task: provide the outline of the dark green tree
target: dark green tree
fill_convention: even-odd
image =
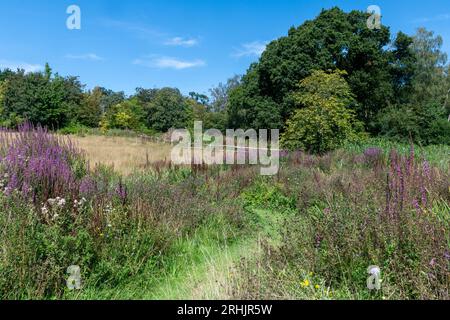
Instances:
[[[396,55],[386,48],[390,43],[390,32],[388,27],[383,26],[378,30],[372,30],[367,27],[368,14],[360,11],[344,12],[338,8],[323,11],[315,20],[307,21],[297,28],[291,28],[286,36],[270,43],[258,62],[250,67],[239,88],[235,89],[231,94],[229,116],[231,125],[239,127],[249,127],[262,122],[258,120],[270,115],[273,120],[268,127],[281,127],[293,112],[294,106],[291,93],[295,90],[298,82],[310,75],[315,70],[327,70],[340,69],[347,72],[346,79],[356,97],[355,110],[359,119],[363,121],[368,129],[372,128],[377,114],[380,109],[396,99],[395,75],[402,73],[402,79],[406,79],[405,70],[398,70],[403,63],[405,51],[398,50]],[[393,72],[394,65],[397,70]]]
[[[99,126],[100,121],[102,113],[102,102],[104,98],[104,94],[101,88],[97,87],[90,91],[83,94],[83,100],[81,104],[75,111],[74,117],[74,121],[85,126],[94,128]]]
[[[35,124],[40,124],[55,129],[61,128],[68,124],[73,113],[81,104],[83,88],[77,77],[62,77],[58,75],[52,75],[50,67],[47,65],[45,72],[25,73],[24,69],[16,72],[11,72],[7,71],[3,81],[3,111],[3,123],[10,126],[15,126],[20,123],[27,120]]]
[[[389,137],[401,140],[407,140],[411,138],[416,142],[423,144],[449,144],[450,126],[448,116],[450,112],[447,105],[447,98],[450,88],[450,83],[448,73],[450,66],[446,65],[447,56],[442,50],[443,41],[441,37],[421,27],[411,41],[405,40],[403,45],[399,45],[412,56],[406,65],[414,72],[405,82],[409,84],[402,89],[395,104],[388,106],[381,111],[378,118],[378,124],[380,133]],[[404,81],[397,81],[401,84]]]
[[[152,99],[144,107],[146,114],[146,123],[147,127],[160,132],[165,132],[172,128],[185,128],[188,120],[187,107],[185,99],[178,89],[170,88],[164,88],[157,91]]]

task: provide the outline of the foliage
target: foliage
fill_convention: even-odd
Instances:
[[[225,84],[221,83],[215,88],[210,89],[210,93],[212,98],[211,107],[212,112],[222,112],[226,110],[229,104],[229,96],[232,90],[236,88],[240,85],[241,81],[241,76],[237,75],[227,80]]]
[[[269,97],[263,97],[259,94],[258,81],[259,76],[257,70],[257,65],[253,64],[247,73],[242,79],[242,84],[231,91],[229,98],[229,104],[227,109],[228,119],[228,126],[231,128],[236,128],[247,129],[252,128],[256,130],[263,129],[272,129],[281,128],[283,125],[283,120],[278,105]]]
[[[306,78],[300,82],[298,91],[293,94],[293,100],[300,109],[295,112],[292,118],[287,121],[287,127],[285,132],[282,137],[282,144],[287,148],[293,150],[303,150],[315,153],[323,153],[338,148],[341,144],[347,140],[355,140],[357,137],[357,132],[361,130],[360,125],[356,120],[353,112],[350,107],[355,102],[348,84],[343,77],[347,73],[339,71],[335,71],[331,73],[327,73],[323,71],[315,71],[311,76]]]
[[[143,108],[136,99],[130,99],[110,107],[103,117],[101,121],[101,129],[106,130],[112,128],[129,130],[129,129],[138,131],[144,127],[145,127],[145,112]]]
[[[27,120],[33,123],[56,129],[63,127],[70,122],[69,115],[81,104],[82,98],[82,86],[76,77],[70,77],[64,78],[58,75],[52,76],[51,71],[47,64],[46,73],[25,73],[22,69],[16,72],[4,71],[2,76],[4,79],[2,85],[3,99],[2,120],[4,125],[13,127]]]
[[[449,144],[450,124],[448,120],[449,109],[446,104],[447,96],[450,89],[446,65],[447,55],[441,51],[443,42],[441,37],[421,27],[414,36],[411,46],[415,58],[413,66],[414,70],[407,96],[403,99],[403,104],[397,104],[386,107],[378,114],[378,129],[380,134],[397,139],[412,139],[416,142],[423,144]]]
[[[449,144],[450,138],[450,122],[447,121],[445,111],[442,106],[431,103],[423,106],[413,106],[405,105],[398,107],[387,108],[384,112],[380,114],[379,119],[380,133],[388,137],[400,140],[411,139],[415,142],[425,145],[436,144]]]
[[[268,114],[274,114],[276,121],[270,123],[272,127],[278,125],[278,129],[291,116],[293,109],[291,94],[296,88],[298,82],[307,77],[315,70],[341,69],[347,72],[346,78],[358,103],[355,105],[358,119],[364,122],[365,126],[369,129],[379,110],[388,102],[395,100],[398,76],[403,73],[402,80],[407,80],[408,65],[405,60],[410,60],[410,51],[397,50],[395,55],[386,48],[390,41],[390,33],[388,28],[384,26],[379,30],[369,30],[366,25],[368,14],[359,11],[345,12],[338,8],[321,11],[319,16],[313,20],[307,21],[297,28],[291,28],[286,36],[272,42],[268,45],[259,62],[251,66],[247,73],[243,78],[241,88],[234,91],[230,100],[230,121],[234,126],[255,127],[254,118],[262,118]],[[261,101],[266,101],[269,105],[261,106]],[[405,38],[405,34],[399,34],[399,37]]]
[[[146,113],[146,124],[148,127],[158,131],[165,132],[172,128],[182,128],[186,127],[186,102],[178,89],[164,88],[163,89],[157,90],[153,98],[145,107]]]
[[[414,91],[411,99],[421,105],[425,105],[431,103],[437,103],[442,106],[448,90],[450,88],[446,82],[446,76],[445,72],[447,59],[447,54],[442,52],[443,40],[441,36],[435,36],[434,32],[427,30],[423,28],[419,28],[413,38],[412,49],[415,53],[416,59],[415,67],[416,71],[413,78]]]
[[[104,98],[104,94],[100,88],[97,87],[93,90],[87,92],[83,94],[83,100],[79,108],[75,109],[74,122],[75,122],[85,126],[93,128],[99,125],[102,113],[102,102]]]

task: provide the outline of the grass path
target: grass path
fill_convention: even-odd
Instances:
[[[190,252],[188,259],[181,264],[183,267],[172,274],[167,276],[155,290],[150,295],[145,297],[151,299],[229,299],[234,297],[231,297],[233,278],[237,276],[235,266],[242,258],[249,259],[256,257],[260,254],[259,241],[259,237],[264,237],[270,241],[274,242],[278,241],[278,232],[280,224],[282,220],[282,215],[266,210],[253,210],[258,222],[255,226],[255,231],[244,239],[240,239],[230,244],[219,244],[215,241],[211,242],[206,235],[194,238],[183,243],[186,248],[185,252]],[[213,237],[213,239],[218,239],[218,237]],[[200,238],[201,242],[197,242]]]
[[[225,300],[233,298],[234,280],[239,279],[239,269],[235,266],[243,259],[250,260],[258,257],[261,253],[259,239],[263,238],[275,245],[279,240],[279,231],[284,215],[279,212],[267,210],[252,210],[250,222],[246,229],[250,231],[245,235],[235,233],[227,223],[220,219],[206,224],[198,229],[194,234],[179,240],[173,247],[172,254],[166,257],[164,263],[164,268],[155,274],[155,269],[151,267],[147,268],[141,273],[133,276],[116,288],[92,289],[87,288],[75,296],[68,296],[69,299],[103,299],[107,300],[122,299],[145,300],[195,300],[216,299]]]

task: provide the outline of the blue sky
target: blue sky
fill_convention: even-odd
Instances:
[[[2,16],[0,23],[0,68],[19,66],[28,70],[38,70],[47,62],[62,75],[76,75],[90,88],[99,85],[115,90],[123,90],[128,94],[133,93],[136,87],[150,88],[168,86],[180,88],[184,94],[193,91],[207,93],[208,89],[234,75],[244,73],[252,61],[256,61],[266,42],[285,35],[291,26],[297,26],[307,19],[312,19],[324,8],[338,6],[347,11],[354,9],[366,10],[369,5],[379,5],[383,16],[382,23],[391,27],[393,34],[400,30],[412,35],[420,25],[433,30],[444,38],[444,49],[450,53],[450,4],[448,0],[409,1],[375,0],[369,1],[361,0],[323,1],[299,0],[146,0],[1,0],[0,5]],[[66,28],[67,7],[74,4],[81,8],[81,30],[70,30]]]

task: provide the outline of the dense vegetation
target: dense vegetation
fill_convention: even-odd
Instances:
[[[0,299],[195,299],[199,298],[242,299],[449,299],[450,233],[450,177],[449,66],[441,49],[443,39],[422,28],[413,37],[399,32],[392,41],[389,29],[369,30],[366,26],[367,14],[356,11],[347,13],[335,8],[323,11],[317,18],[289,31],[288,35],[270,43],[258,62],[251,65],[244,77],[237,76],[210,90],[211,97],[193,92],[186,97],[176,88],[147,89],[139,87],[132,96],[98,87],[87,91],[76,77],[64,77],[53,73],[48,64],[44,72],[0,71],[0,259]],[[205,128],[278,128],[282,130],[283,153],[278,174],[270,177],[260,175],[259,167],[250,165],[178,166],[162,161],[130,169],[134,174],[123,174],[105,165],[90,165],[88,157],[70,138],[56,133],[73,133],[88,131],[115,134],[123,130],[135,135],[164,133],[172,128],[192,128],[195,120],[202,120]],[[378,291],[367,290],[367,267],[380,266],[383,287]],[[75,265],[81,268],[81,289],[71,291],[67,285],[69,267]]]
[[[115,92],[99,87],[87,91],[76,77],[62,77],[53,73],[49,66],[41,73],[5,70],[0,72],[0,124],[5,127],[14,127],[26,121],[66,132],[76,132],[84,127],[99,127],[104,131],[111,129],[126,129],[151,134],[175,128],[190,128],[195,120],[203,120],[205,128],[217,128],[223,130],[227,128],[278,128],[285,132],[286,147],[307,150],[319,153],[334,149],[364,131],[373,136],[384,136],[401,140],[412,140],[423,145],[434,144],[446,144],[450,141],[449,102],[450,79],[446,53],[441,52],[442,38],[424,29],[419,29],[413,37],[400,32],[392,39],[388,26],[370,30],[366,25],[368,14],[358,11],[344,12],[338,8],[322,11],[318,17],[288,31],[288,35],[270,43],[258,62],[251,65],[244,77],[237,76],[210,90],[211,97],[193,92],[184,97],[176,88],[148,89],[138,88],[134,94],[128,97],[122,92]],[[327,78],[337,74],[341,75],[333,91],[315,91],[315,87],[326,86]],[[326,132],[315,137],[312,128],[319,127]],[[328,141],[329,130],[337,130],[338,136]],[[344,102],[341,98],[342,90],[348,96]],[[306,127],[302,133],[297,132],[298,127]],[[338,119],[346,119],[343,124]],[[322,140],[318,146],[317,139]]]
[[[449,205],[450,201],[448,147],[430,147],[416,150],[396,144],[396,151],[373,140],[369,146],[351,145],[323,156],[313,156],[300,152],[285,154],[279,174],[273,177],[261,177],[256,166],[175,167],[162,163],[127,177],[122,177],[109,168],[99,166],[94,170],[87,169],[87,159],[70,141],[51,134],[44,129],[25,126],[17,133],[0,133],[1,188],[0,193],[2,247],[0,253],[0,299],[75,298],[113,299],[122,298],[214,298],[403,299],[449,299]],[[383,286],[380,292],[366,289],[367,267],[376,264],[382,268]],[[71,291],[66,287],[67,268],[73,264],[81,267],[82,290]]]

